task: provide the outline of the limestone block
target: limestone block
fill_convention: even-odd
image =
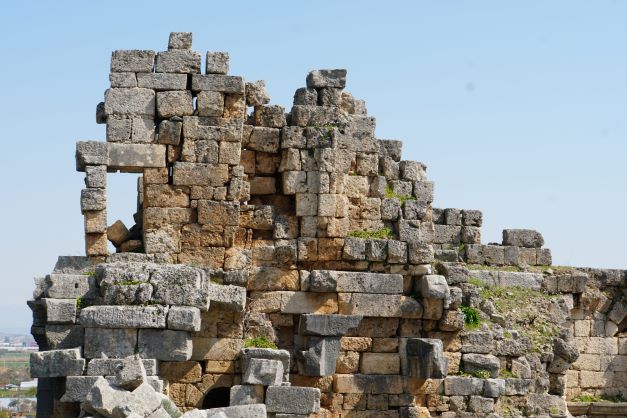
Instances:
[[[350,330],[357,328],[363,317],[355,315],[337,315],[305,314],[300,316],[299,331],[300,335],[327,336],[341,336],[345,334]]]
[[[251,358],[248,363],[243,375],[242,382],[246,384],[267,386],[276,385],[280,385],[282,381],[284,372],[282,362],[278,360]]]
[[[106,177],[107,175],[106,170],[106,166],[102,165],[98,166],[85,166],[85,183],[88,188],[106,188]]]
[[[85,328],[85,337],[84,354],[87,359],[100,358],[103,354],[108,357],[113,358],[122,358],[130,356],[134,354],[137,343],[137,329],[118,329],[96,328]]]
[[[401,179],[405,180],[414,181],[421,181],[426,180],[426,166],[422,163],[414,161],[400,161],[399,167],[400,169],[400,175]]]
[[[364,374],[390,374],[394,375],[400,373],[400,358],[399,354],[393,353],[363,353],[360,370]]]
[[[136,74],[133,72],[113,72],[109,74],[109,79],[111,87],[122,88],[127,88],[138,87],[137,82]]]
[[[230,361],[234,360],[238,357],[239,353],[243,346],[243,339],[221,338],[194,338],[193,343],[193,347],[192,360],[209,360]]]
[[[45,298],[44,301],[46,313],[46,320],[48,324],[73,324],[76,320],[76,299],[55,299]]]
[[[504,265],[504,249],[502,246],[490,245],[482,246],[482,253],[485,263],[491,265]]]
[[[137,388],[145,382],[147,378],[146,371],[144,368],[142,359],[139,356],[135,355],[123,359],[119,362],[119,366],[114,375],[114,381],[117,386],[129,390],[133,390]]]
[[[360,315],[372,317],[401,317],[401,295],[376,294],[354,293],[341,293],[338,295],[339,309],[340,314]]]
[[[496,356],[489,354],[480,354],[469,353],[463,354],[462,358],[463,368],[465,372],[471,373],[481,371],[488,371],[493,379],[494,378],[498,377],[500,369],[500,361]]]
[[[424,243],[409,243],[408,246],[408,259],[411,264],[428,264],[433,261],[434,253],[433,248],[431,245]]]
[[[191,49],[192,45],[192,32],[171,32],[169,36],[168,46],[168,50],[177,49]]]
[[[265,88],[265,82],[262,80],[252,82],[247,82],[245,85],[246,106],[257,106],[267,104],[270,102],[270,98],[267,94]]]
[[[287,314],[295,314],[310,313],[323,314],[338,313],[338,305],[337,294],[333,293],[292,292],[283,292],[282,295],[280,312]]]
[[[333,391],[339,393],[347,393],[362,394],[366,393],[375,394],[398,394],[403,393],[403,380],[401,376],[393,375],[378,375],[348,374],[337,374],[334,379]]]
[[[346,116],[338,107],[328,106],[308,106],[296,105],[292,107],[291,115],[292,119],[291,121],[293,125],[302,127],[313,126],[343,125],[346,121]],[[343,143],[350,142],[350,147],[354,149],[356,144],[352,136],[345,135]]]
[[[381,201],[381,220],[389,220],[394,221],[399,219],[401,207],[400,200],[396,198],[386,198]]]
[[[88,211],[98,211],[105,210],[107,206],[107,194],[106,190],[98,188],[87,188],[81,190],[81,212],[84,213]]]
[[[262,404],[251,404],[249,405],[243,405],[220,408],[213,408],[205,411],[207,414],[207,418],[267,418],[266,405]]]
[[[156,59],[155,72],[160,73],[183,73],[200,74],[201,54],[191,50],[175,49],[158,53]]]
[[[505,379],[485,379],[483,391],[482,395],[485,397],[494,398],[498,398],[502,396],[505,392]]]
[[[250,191],[251,195],[271,195],[276,194],[276,181],[274,177],[255,177],[250,180]]]
[[[168,329],[188,331],[200,331],[201,327],[201,318],[200,311],[197,307],[181,306],[171,306],[167,312],[167,325]]]
[[[84,330],[82,326],[78,325],[45,325],[45,337],[47,345],[49,349],[66,349],[79,347],[83,345],[84,337]]]
[[[418,290],[423,298],[445,300],[450,298],[450,293],[446,278],[444,276],[436,275],[426,275],[418,278],[416,285]]]
[[[397,274],[372,273],[350,272],[324,270],[313,270],[310,276],[310,292],[331,292],[335,291],[339,292],[364,293],[393,294],[399,294],[403,292],[403,279],[401,275]]]
[[[447,283],[453,285],[453,284],[466,283],[470,279],[470,274],[464,263],[452,262],[443,262],[438,264],[437,269],[440,274],[446,277]]]
[[[156,91],[179,90],[185,90],[187,83],[187,76],[184,74],[156,73],[137,73],[137,87],[151,89]]]
[[[126,172],[139,172],[143,168],[156,168],[165,167],[166,162],[165,158],[166,148],[164,145],[140,144],[108,143],[108,151],[109,149],[107,164],[110,169],[118,170]]]
[[[192,355],[192,341],[190,333],[185,331],[140,329],[139,333],[138,344],[139,354],[143,357],[156,359],[166,361],[180,361],[189,360]]]
[[[87,376],[114,376],[117,370],[119,370],[123,367],[124,359],[95,358],[89,361],[85,374]],[[154,359],[142,359],[144,369],[147,376],[156,376],[158,368],[157,361]]]
[[[406,354],[408,361],[408,375],[421,379],[432,379],[430,378],[440,379],[446,376],[448,372],[448,360],[443,353],[443,345],[442,341],[437,339],[417,338],[411,338],[406,341],[405,348]]]
[[[308,88],[321,88],[330,87],[343,89],[346,84],[346,69],[333,69],[331,70],[314,70],[308,73],[306,81]]]
[[[233,311],[240,312],[244,310],[246,303],[246,287],[227,285],[217,285],[209,284],[208,289],[208,296],[212,307],[215,307],[222,310]]]
[[[230,76],[218,74],[196,75],[196,74],[192,76],[192,91],[196,92],[203,91],[214,91],[229,94],[245,94],[245,85],[243,79],[237,76]]]
[[[224,164],[199,164],[183,162],[178,162],[174,164],[173,173],[173,185],[187,185],[191,186],[195,185],[206,186],[222,186],[226,184],[229,178],[228,169],[228,165]]]
[[[461,226],[449,225],[441,225],[435,224],[435,238],[433,242],[437,244],[454,244],[456,245],[461,243]]]
[[[98,377],[86,396],[83,404],[85,409],[92,411],[106,417],[113,417],[115,409],[120,406],[132,402],[132,394],[123,389],[114,388],[104,377]],[[119,415],[121,416],[125,416],[129,414]]]
[[[223,93],[211,91],[202,91],[197,94],[197,103],[198,115],[208,117],[208,116],[221,117],[224,111],[225,98]]]
[[[413,193],[417,200],[418,201],[429,203],[432,203],[434,198],[434,182],[430,181],[417,181],[413,183]]]
[[[399,240],[405,242],[409,243],[430,242],[433,240],[430,238],[427,239],[423,234],[427,233],[422,231],[422,225],[427,225],[416,220],[399,220]]]
[[[46,277],[46,286],[45,294],[47,298],[62,299],[73,299],[80,298],[91,299],[96,296],[96,288],[95,277],[81,274],[57,274],[53,273]]]
[[[272,128],[281,128],[286,125],[285,110],[282,106],[274,105],[259,105],[261,106],[256,106],[253,115],[253,121],[255,126],[260,126]]]
[[[548,266],[552,265],[552,258],[550,249],[545,249],[540,248],[536,249],[536,261],[538,265],[544,265]]]
[[[317,105],[318,100],[317,99],[317,90],[313,88],[300,88],[295,91],[293,103],[295,105],[304,105],[313,106]]]
[[[320,407],[320,390],[316,388],[302,387],[276,386],[268,387],[265,400],[267,411],[277,413],[300,414],[308,415],[319,411]]]
[[[100,376],[67,376],[65,383],[65,392],[59,401],[64,402],[81,402],[85,400],[93,385]]]
[[[408,245],[406,242],[395,240],[388,240],[388,252],[387,259],[388,263],[399,264],[407,264],[407,251]]]
[[[155,93],[152,89],[136,88],[110,88],[105,93],[104,111],[106,116],[115,115],[141,116],[152,117],[155,115]]]
[[[467,226],[482,227],[482,212],[478,210],[473,210],[465,209],[461,211],[462,215],[462,224]]]
[[[239,223],[239,202],[220,202],[204,200],[200,200],[198,203],[198,219],[200,224],[212,224],[237,226]]]
[[[270,127],[255,126],[252,129],[245,148],[256,151],[272,153],[278,153],[279,148],[281,133],[280,129]]]
[[[510,246],[524,247],[531,248],[541,248],[544,244],[544,240],[542,236],[538,231],[522,229],[505,229],[503,232],[503,245]]]
[[[194,112],[193,100],[191,92],[184,90],[180,91],[164,91],[156,93],[156,103],[157,113],[160,118],[166,119],[174,117],[191,116]]]
[[[231,387],[230,392],[230,405],[234,406],[241,405],[262,404],[264,400],[264,387],[260,385],[236,385]]]
[[[207,310],[209,306],[209,301],[206,293],[202,288],[202,275],[199,269],[183,265],[163,265],[151,275],[150,283],[154,286],[153,299],[156,302],[171,305],[193,306],[203,310]]]
[[[112,242],[114,246],[118,247],[124,242],[128,240],[129,235],[129,231],[121,220],[117,220],[117,221],[107,228],[107,239]]]
[[[56,350],[35,352],[30,354],[30,374],[32,378],[60,377],[65,376],[78,376],[82,375],[85,365],[85,359],[81,358],[80,347],[74,349]]]
[[[444,379],[444,391],[447,396],[464,396],[481,395],[484,387],[484,380],[479,378],[456,376],[449,376]]]
[[[129,72],[133,73],[138,72],[152,72],[155,58],[155,52],[148,50],[117,50],[112,52],[111,65],[111,72]]]
[[[80,141],[76,143],[76,171],[84,171],[87,165],[107,165],[108,145],[106,142],[90,141]]]
[[[81,309],[80,320],[82,325],[86,327],[113,328],[165,328],[166,322],[167,307],[159,306],[92,306]]]

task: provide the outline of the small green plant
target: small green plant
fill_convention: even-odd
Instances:
[[[400,195],[396,193],[395,193],[390,185],[386,185],[386,187],[384,197],[390,199],[395,198],[400,200],[401,204],[403,204],[407,201],[415,201],[416,197],[409,195]]]
[[[504,331],[503,336],[506,339],[511,339],[512,337],[512,336],[511,332],[507,331]]]
[[[503,378],[517,378],[517,375],[510,370],[504,369],[500,371],[499,376]]]
[[[484,379],[487,379],[491,377],[491,375],[489,371],[487,370],[479,370],[468,373],[472,376],[472,377]]]
[[[484,282],[477,278],[473,277],[471,277],[470,279],[469,277],[468,283],[477,287],[481,287],[484,286]]]
[[[223,283],[217,279],[215,278],[211,278],[210,280],[211,284],[216,285],[223,285]]]
[[[266,348],[277,349],[277,345],[273,342],[269,340],[264,336],[254,338],[249,338],[245,339],[244,344],[244,348],[252,348],[250,347],[259,348]]]
[[[462,306],[460,309],[464,315],[464,321],[468,329],[473,329],[477,328],[480,324],[480,317],[478,312],[475,308],[466,306]]]
[[[94,277],[96,274],[95,270],[90,270],[83,273],[83,274],[90,277]]]
[[[81,309],[87,306],[87,304],[85,300],[81,297],[80,297],[76,299],[76,307],[77,309]]]
[[[571,400],[573,402],[604,402],[602,401],[608,402],[612,402],[616,403],[625,402],[625,398],[620,395],[615,396],[605,395],[595,395],[583,394],[576,397]]]
[[[126,280],[118,282],[115,283],[116,285],[125,286],[137,285],[143,283],[145,283],[144,282],[136,280]]]
[[[157,305],[160,303],[158,302],[153,300],[149,300],[145,302],[141,305],[146,306],[150,306]]]
[[[392,238],[392,231],[389,227],[385,227],[378,230],[371,231],[355,230],[348,233],[347,236],[350,237],[366,239],[388,239]]]
[[[554,405],[549,408],[550,415],[551,414],[557,414],[559,413],[559,409],[555,406]]]

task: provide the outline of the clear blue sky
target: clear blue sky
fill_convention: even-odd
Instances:
[[[0,209],[1,231],[0,330],[27,332],[31,321],[25,303],[32,291],[32,277],[50,272],[58,254],[83,254],[82,219],[78,202],[83,176],[74,171],[74,142],[86,139],[104,139],[104,126],[95,124],[95,108],[107,87],[110,53],[116,49],[166,49],[169,31],[194,31],[194,49],[230,51],[232,72],[250,80],[265,79],[273,102],[290,108],[294,89],[304,85],[305,73],[314,68],[348,68],[348,90],[367,101],[369,113],[377,117],[377,137],[405,140],[404,158],[425,162],[436,185],[436,206],[482,209],[484,214],[483,242],[500,241],[503,227],[526,227],[541,230],[557,264],[627,268],[624,240],[627,233],[627,2],[623,1],[415,1],[210,1],[111,1],[103,3],[80,1],[6,1],[0,14],[0,118],[4,176]],[[128,174],[110,178],[110,219],[130,219],[134,187]]]

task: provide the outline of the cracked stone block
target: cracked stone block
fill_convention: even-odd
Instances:
[[[281,361],[283,365],[283,369],[285,373],[284,380],[288,381],[287,376],[290,369],[290,353],[286,350],[282,350],[259,348],[243,348],[240,353],[241,368],[243,373],[245,373],[250,363],[251,359],[262,359],[277,360]]]
[[[333,315],[307,314],[300,315],[299,332],[301,335],[324,336],[343,336],[348,332],[357,328],[363,318],[362,316],[354,315],[341,315],[337,314]]]
[[[86,361],[81,356],[81,351],[79,347],[72,349],[43,351],[31,353],[30,358],[30,373],[32,378],[58,377],[67,376],[82,376]]]
[[[162,306],[91,306],[82,309],[80,315],[81,324],[86,327],[115,328],[165,328],[166,324],[167,307]]]
[[[408,361],[409,375],[421,379],[440,379],[445,377],[448,372],[448,360],[443,353],[443,345],[442,340],[422,338],[409,338],[406,343],[406,353]]]
[[[261,385],[236,385],[231,387],[230,392],[230,406],[244,405],[259,404],[263,403],[264,399],[264,387]]]
[[[280,385],[283,379],[284,370],[283,369],[283,364],[280,360],[260,359],[252,358],[248,364],[242,379],[243,383],[251,385],[260,385],[265,386]]]
[[[252,404],[250,405],[243,405],[220,408],[214,408],[201,412],[205,412],[207,418],[267,418],[266,405],[262,404]],[[201,417],[199,416],[196,418],[204,418],[205,414]]]
[[[344,69],[336,69],[328,70],[313,70],[307,75],[306,82],[308,88],[323,88],[330,87],[343,89],[346,84],[346,77],[347,71]]]

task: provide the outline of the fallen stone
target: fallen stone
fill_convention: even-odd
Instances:
[[[205,411],[207,418],[267,418],[266,405],[262,404],[253,404],[249,405],[233,406],[221,408],[213,408]]]
[[[137,329],[119,329],[97,328],[85,328],[85,333],[84,354],[86,358],[94,359],[99,358],[104,356],[114,358],[124,358],[134,354],[137,343]]]

